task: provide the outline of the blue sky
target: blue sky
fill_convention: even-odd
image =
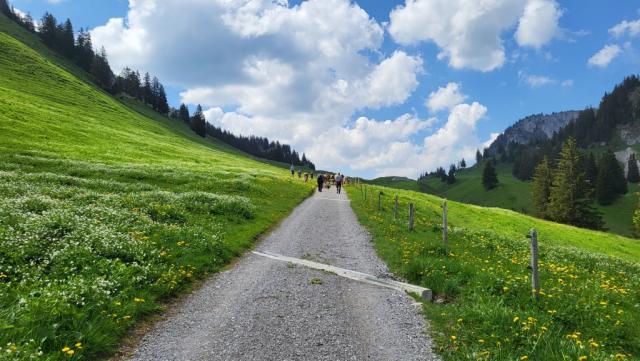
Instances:
[[[125,0],[101,1],[75,0],[12,0],[14,6],[38,19],[46,9],[62,20],[70,16],[76,28],[86,27],[94,29],[94,42],[107,48],[115,72],[123,63],[157,74],[167,87],[171,104],[203,102],[211,122],[240,133],[254,133],[287,141],[308,154],[320,166],[363,176],[396,175],[416,176],[420,172],[465,157],[469,158],[472,150],[526,115],[596,106],[603,93],[640,68],[640,21],[640,2],[617,0],[614,7],[609,1],[491,0],[496,9],[474,23],[458,25],[442,20],[443,31],[421,28],[439,18],[429,18],[436,7],[450,16],[465,16],[469,2],[464,0],[381,1],[377,0],[331,0],[334,9],[347,3],[333,14],[316,0],[275,4],[262,0],[254,7],[221,8],[217,1],[187,0],[183,2],[142,0],[132,7]],[[431,93],[456,82],[459,100],[435,112],[424,105]],[[497,49],[502,48],[504,60],[488,64],[485,50],[496,37],[500,40]],[[539,9],[539,16],[531,16],[534,31],[519,39],[520,25],[530,9]],[[616,57],[589,60],[608,45]],[[197,55],[183,58],[174,57],[166,48]],[[492,19],[507,20],[492,31]],[[609,30],[625,20],[629,22],[617,32]],[[450,138],[466,144],[442,146]],[[180,20],[172,15],[178,9],[185,14]],[[545,9],[558,19],[549,23]],[[382,73],[386,59],[390,78]],[[333,92],[344,85],[340,97]],[[456,32],[457,37],[448,37],[447,31]],[[310,45],[316,41],[320,54]],[[213,18],[224,12],[226,19]],[[122,23],[108,21],[123,17]],[[389,16],[395,8],[396,20]],[[323,75],[314,78],[313,70]]]

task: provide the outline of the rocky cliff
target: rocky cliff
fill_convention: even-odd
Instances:
[[[538,114],[529,116],[520,120],[508,128],[493,142],[489,148],[489,155],[495,155],[500,147],[506,147],[509,143],[513,142],[521,144],[527,144],[534,140],[549,138],[556,132],[577,118],[580,111],[564,111],[550,114]]]

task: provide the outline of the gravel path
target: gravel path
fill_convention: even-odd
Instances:
[[[292,265],[248,253],[232,268],[215,276],[186,300],[172,317],[161,322],[143,338],[132,359],[137,360],[426,360],[438,360],[431,350],[432,345],[426,334],[427,326],[419,312],[421,306],[401,292],[355,282],[335,275]],[[367,233],[359,223],[350,207],[346,194],[337,195],[333,189],[316,194],[301,204],[282,224],[257,246],[257,250],[312,260],[379,276],[389,276],[386,266],[376,255]]]

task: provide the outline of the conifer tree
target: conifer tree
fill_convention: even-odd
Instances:
[[[627,193],[627,184],[624,175],[624,171],[617,160],[613,151],[609,149],[601,158],[598,165],[598,174],[595,187],[596,198],[597,198],[599,204],[604,205],[612,204],[616,197],[619,195]]]
[[[635,154],[631,154],[628,160],[627,180],[631,183],[638,183],[640,180],[640,176],[636,158],[635,159]]]
[[[482,179],[482,183],[486,191],[495,188],[499,183],[497,175],[496,170],[492,162],[485,162]]]
[[[51,13],[45,12],[40,21],[39,32],[40,37],[45,44],[50,47],[55,48],[56,43],[57,25],[57,20]]]
[[[146,72],[144,76],[144,79],[142,85],[142,99],[145,104],[153,104],[153,94],[152,89],[151,78],[148,72]]]
[[[579,168],[580,156],[575,139],[570,136],[565,143],[560,153],[556,168],[550,193],[550,200],[548,208],[548,215],[554,221],[573,225],[595,229],[600,229],[603,224],[601,217],[593,208],[593,201],[591,197],[592,190],[589,187],[585,174]]]
[[[543,160],[537,166],[534,173],[532,185],[532,195],[533,211],[534,215],[540,218],[548,218],[548,206],[551,190],[553,177],[550,163],[547,156],[544,156]]]
[[[465,159],[463,158],[460,162],[460,167],[461,169],[465,169],[467,165]]]
[[[479,164],[482,160],[482,154],[479,149],[477,149],[476,156],[475,156],[477,164],[478,162]]]
[[[198,105],[195,113],[191,118],[191,126],[195,133],[199,135],[204,138],[206,135],[206,121],[201,105]]]
[[[1,13],[9,17],[11,17],[12,12],[11,9],[11,8],[8,3],[7,0],[0,0],[0,13]]]
[[[60,37],[59,42],[59,48],[63,55],[70,59],[74,56],[75,46],[75,40],[73,27],[70,19],[67,19],[64,24],[60,26],[59,33]]]
[[[450,185],[454,183],[455,183],[456,179],[455,175],[456,169],[454,165],[451,165],[448,173],[446,177],[446,183]]]
[[[190,125],[190,116],[189,111],[186,105],[184,103],[180,105],[178,112],[178,119],[184,123],[188,125]]]

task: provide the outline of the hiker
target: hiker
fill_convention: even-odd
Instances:
[[[324,180],[324,176],[321,174],[319,174],[317,178],[318,190],[320,192],[322,192],[323,184]]]
[[[309,178],[309,173],[305,172],[304,175],[304,182],[307,183]]]
[[[293,164],[291,164],[290,168],[291,176],[293,177],[295,174],[295,168]]]
[[[302,176],[302,169],[299,169],[298,172],[298,177],[301,178]]]
[[[339,193],[340,195],[341,191],[343,176],[339,173],[337,173],[335,177],[336,186],[337,192],[338,195]]]

